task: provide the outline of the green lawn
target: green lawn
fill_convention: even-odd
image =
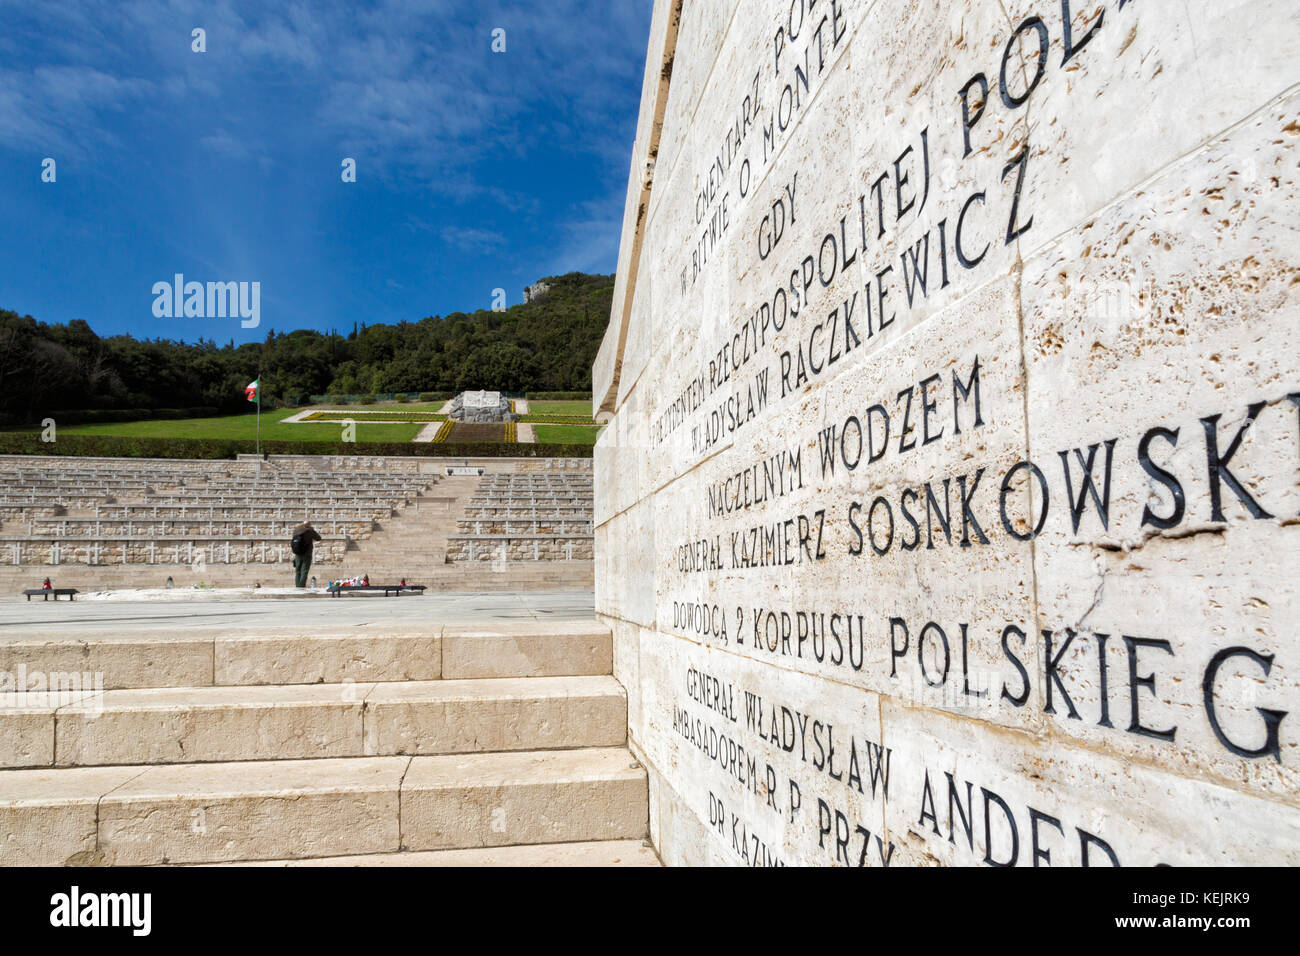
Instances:
[[[570,401],[548,400],[546,401],[529,401],[530,413],[543,414],[572,415],[579,415],[592,418],[592,401]]]
[[[134,422],[73,425],[58,428],[63,434],[108,435],[169,438],[228,438],[253,440],[256,436],[256,414],[239,415],[198,419],[146,420]],[[310,441],[340,441],[343,426],[339,423],[305,423],[279,424],[280,420],[295,414],[301,409],[282,409],[262,413],[261,438],[269,440]],[[424,426],[410,423],[378,424],[357,423],[355,439],[359,442],[404,442],[412,440]]]
[[[594,445],[601,429],[597,427],[570,425],[538,425],[533,425],[538,444],[585,444]]]
[[[60,427],[59,432],[72,435],[105,435],[168,438],[215,438],[254,439],[256,418],[254,413],[210,418],[169,420],[145,420],[133,422],[72,425]],[[261,438],[269,440],[310,441],[339,441],[342,434],[342,422],[311,422],[280,424],[281,420],[296,414],[304,409],[282,409],[262,413]],[[371,423],[357,421],[355,438],[359,442],[409,442],[426,426],[418,423]],[[594,444],[600,430],[595,426],[540,424],[533,426],[539,444]],[[538,413],[576,415],[591,415],[591,403],[580,401],[540,401],[531,403],[532,410]],[[367,409],[376,410],[383,407],[404,411],[439,408],[443,403],[432,405],[351,406],[348,411],[363,419]]]

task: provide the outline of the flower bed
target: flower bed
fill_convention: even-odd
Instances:
[[[391,411],[376,411],[355,412],[339,411],[324,411],[314,412],[304,416],[300,421],[307,422],[330,422],[353,421],[361,423],[408,422],[412,423],[446,421],[449,417],[443,413],[395,410]]]
[[[502,442],[505,431],[503,424],[491,423],[481,423],[453,422],[450,436],[446,439],[450,443],[475,442],[495,443]]]
[[[600,424],[591,418],[583,416],[565,415],[538,413],[529,413],[521,416],[518,421],[533,424],[557,424],[580,425],[594,427]]]

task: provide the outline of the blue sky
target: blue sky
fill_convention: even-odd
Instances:
[[[0,2],[0,306],[53,323],[82,317],[101,335],[247,341],[298,327],[350,330],[353,322],[389,322],[491,306],[493,289],[505,288],[509,305],[521,301],[524,286],[547,274],[614,271],[653,0],[394,0],[376,3],[9,2]],[[189,280],[261,282],[261,326],[247,331],[231,318],[154,318],[152,286],[177,273]],[[356,159],[357,182],[341,182],[343,158]],[[57,182],[41,182],[44,158],[55,159]],[[192,52],[193,29],[206,30],[206,53]],[[505,53],[491,51],[497,28],[505,30]]]

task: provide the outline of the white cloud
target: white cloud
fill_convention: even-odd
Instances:
[[[447,226],[441,230],[441,236],[445,242],[458,248],[475,251],[494,251],[505,247],[508,241],[505,236],[492,230],[477,228],[467,228],[456,226]]]
[[[152,163],[183,163],[186,145],[206,154],[284,171],[286,154],[336,172],[339,156],[357,157],[363,189],[376,184],[411,195],[415,217],[405,223],[458,248],[505,255],[517,235],[545,236],[546,264],[511,263],[510,268],[537,275],[608,267],[616,254],[651,0],[384,0],[368,5],[339,0],[282,6],[230,0],[47,0],[36,9],[19,0],[0,0],[0,148],[89,157],[111,151],[128,160],[143,147],[178,152],[149,154]],[[538,154],[570,156],[590,181],[579,184],[591,201],[557,212],[545,177],[566,176],[566,169],[538,168],[535,182],[519,172]],[[507,30],[507,53],[491,53],[491,33],[497,27]],[[207,30],[207,53],[190,52],[190,30]],[[474,208],[476,221],[455,220],[463,208]],[[481,214],[491,206],[514,227]]]

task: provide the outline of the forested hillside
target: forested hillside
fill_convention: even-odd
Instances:
[[[590,389],[591,367],[610,313],[614,277],[573,273],[544,279],[550,290],[532,301],[497,313],[489,310],[428,317],[415,322],[363,325],[334,335],[306,329],[277,334],[272,328],[263,342],[221,346],[207,339],[194,344],[165,340],[143,341],[127,335],[100,338],[85,319],[56,326],[0,309],[0,409],[7,418],[27,421],[61,409],[182,408],[206,406],[230,412],[246,408],[243,386],[260,375],[267,398],[297,404],[311,394],[446,391],[481,388],[511,391],[569,391]]]

